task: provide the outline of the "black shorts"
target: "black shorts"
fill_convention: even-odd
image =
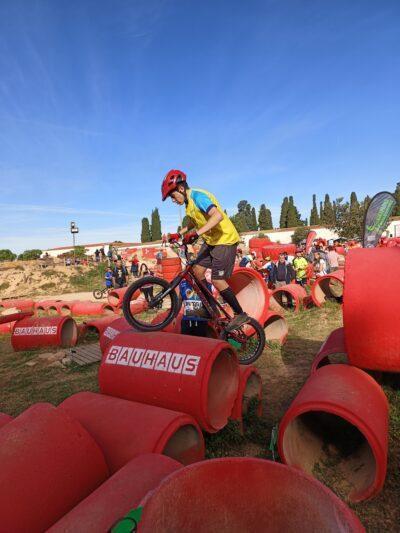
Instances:
[[[221,245],[211,246],[204,243],[199,251],[197,264],[206,268],[210,268],[212,271],[212,279],[219,280],[224,280],[229,279],[232,275],[235,264],[237,244],[231,245]]]

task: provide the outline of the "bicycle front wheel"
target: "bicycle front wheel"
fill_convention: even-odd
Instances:
[[[266,342],[264,329],[262,327],[259,322],[252,318],[250,318],[249,322],[242,326],[230,332],[223,330],[220,337],[230,343],[236,350],[238,358],[240,364],[247,365],[254,363],[261,355],[265,347]]]
[[[140,279],[129,286],[124,296],[122,308],[125,318],[132,327],[137,330],[146,332],[159,331],[168,326],[178,314],[181,303],[175,290],[167,290],[171,288],[169,283],[165,279],[149,276]],[[140,295],[136,298],[138,291]]]

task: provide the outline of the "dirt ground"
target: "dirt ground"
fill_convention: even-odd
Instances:
[[[282,347],[275,345],[269,346],[256,364],[263,380],[263,416],[261,420],[250,414],[245,421],[245,435],[240,434],[237,423],[231,422],[225,429],[214,435],[206,435],[207,458],[231,455],[240,456],[244,455],[271,458],[270,443],[272,430],[278,423],[309,375],[311,363],[322,342],[331,331],[342,325],[340,305],[328,303],[326,307],[307,310],[296,315],[288,314],[289,334],[286,344]],[[84,390],[98,391],[97,378],[98,364],[82,367],[63,368],[54,358],[44,357],[42,352],[29,352],[13,353],[8,336],[0,336],[0,411],[16,416],[34,402],[47,401],[57,405],[65,398],[76,392]],[[400,390],[386,385],[384,389],[390,402],[391,412],[388,471],[384,490],[373,500],[352,506],[369,532],[387,531],[392,532],[400,531]],[[320,479],[342,496],[340,483],[332,475],[325,479],[323,474],[319,474]]]

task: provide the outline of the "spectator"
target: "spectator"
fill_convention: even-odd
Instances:
[[[183,303],[183,314],[181,322],[181,334],[188,335],[206,337],[207,335],[208,321],[210,317],[199,296],[194,291],[192,286],[186,280],[182,280],[179,287],[181,296]],[[207,280],[207,286],[211,293],[212,291],[212,285]]]
[[[294,256],[288,255],[288,254],[286,251],[284,252],[283,253],[285,257],[285,259],[287,263],[292,265],[293,264]]]
[[[156,263],[157,265],[161,265],[162,263],[163,253],[160,249],[156,254],[155,259],[156,257]]]
[[[296,283],[303,286],[307,284],[307,270],[308,262],[304,256],[302,249],[296,249],[296,256],[293,261],[293,266],[295,274]]]
[[[271,281],[276,287],[280,287],[287,284],[290,284],[295,277],[295,273],[293,268],[291,264],[286,262],[285,256],[282,252],[279,256],[278,262],[272,264],[271,275]]]
[[[67,257],[65,262],[66,266],[71,266],[71,258],[69,257]]]
[[[327,269],[326,262],[323,258],[320,252],[316,252],[314,255],[314,262],[313,260],[314,272],[316,276],[317,277],[321,277],[327,274]]]
[[[146,300],[146,301],[150,303],[153,297],[153,286],[154,285],[151,284],[147,285],[143,285],[140,289]],[[150,271],[145,263],[142,263],[141,267],[140,265],[139,277],[143,277],[150,276],[151,272]]]
[[[102,262],[104,262],[105,258],[105,253],[104,248],[103,246],[100,250],[100,257]]]
[[[95,261],[98,262],[100,261],[100,251],[97,249],[96,249],[94,254],[95,256]]]
[[[167,238],[166,234],[163,234],[162,237],[162,247],[167,247]]]
[[[113,258],[113,255],[111,247],[109,247],[109,249],[107,253],[108,262],[108,266],[111,266]]]
[[[130,272],[131,270],[132,277],[137,278],[139,274],[139,261],[137,255],[138,254],[135,254],[132,259],[131,263],[131,267]]]
[[[339,266],[339,261],[341,258],[340,256],[332,245],[328,247],[328,249],[327,256],[331,271],[335,271],[338,270]]]
[[[117,260],[116,264],[113,271],[113,276],[115,281],[115,285],[117,288],[121,288],[125,286],[126,286],[128,273],[126,267],[123,265],[121,260]]]
[[[107,289],[109,289],[113,288],[113,273],[111,267],[107,268],[105,275],[105,285]]]
[[[271,278],[272,266],[273,264],[270,257],[268,256],[267,256],[264,263],[261,267],[260,270],[263,275],[264,275],[265,279],[268,284],[269,288],[271,285]]]
[[[252,252],[243,256],[239,263],[239,267],[245,267],[249,268],[253,267],[253,263],[256,256],[255,252]]]

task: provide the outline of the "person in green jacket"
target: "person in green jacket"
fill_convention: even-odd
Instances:
[[[296,249],[296,256],[293,261],[293,267],[295,271],[296,277],[296,283],[302,285],[302,286],[306,285],[307,281],[307,269],[308,263],[306,259],[303,254],[303,251],[300,249]]]

